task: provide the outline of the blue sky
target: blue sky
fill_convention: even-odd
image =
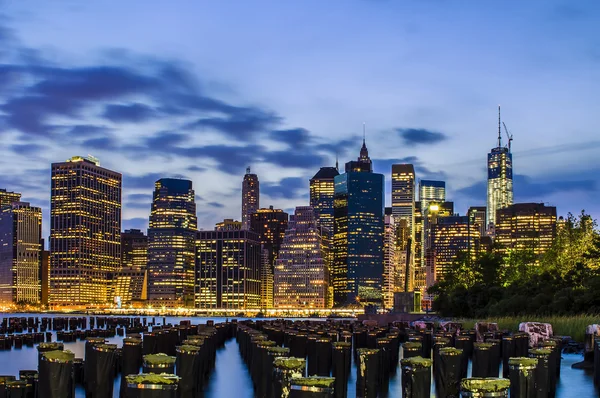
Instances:
[[[444,179],[457,211],[463,214],[469,206],[485,204],[485,155],[496,142],[498,104],[502,105],[503,119],[514,135],[515,201],[547,202],[558,207],[559,215],[585,209],[597,218],[600,213],[600,137],[597,119],[600,108],[600,3],[596,1],[527,1],[484,2],[432,0],[232,1],[32,1],[0,1],[0,188],[23,192],[23,199],[43,207],[45,216],[44,236],[48,234],[50,164],[77,155],[94,154],[105,167],[124,173],[123,227],[146,228],[153,182],[160,177],[184,176],[192,180],[198,196],[199,227],[209,229],[222,218],[240,218],[242,178],[247,165],[260,176],[262,205],[288,209],[308,203],[308,179],[322,166],[333,165],[337,151],[341,164],[359,155],[363,121],[367,127],[367,144],[377,172],[385,173],[389,185],[390,165],[395,162],[414,162],[419,178]]]

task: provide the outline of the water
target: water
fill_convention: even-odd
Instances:
[[[252,384],[248,370],[241,358],[236,340],[229,340],[222,349],[217,350],[216,367],[211,376],[205,392],[205,398],[223,398],[227,397],[246,398],[253,398]],[[582,355],[572,354],[563,354],[562,358],[561,375],[557,387],[557,397],[562,398],[578,397],[582,398],[598,396],[598,392],[593,383],[591,372],[571,368],[572,364],[582,360]],[[0,375],[18,375],[19,370],[37,369],[38,354],[36,347],[30,348],[25,346],[21,349],[13,349],[9,351],[0,351]],[[400,368],[397,373],[390,378],[389,397],[402,397]],[[224,322],[227,318],[220,318],[166,317],[166,323],[177,324],[183,319],[191,319],[193,324],[205,323],[209,319],[219,322]],[[83,358],[84,354],[85,342],[78,341],[64,344],[66,349],[74,352],[76,357]],[[348,384],[348,398],[355,398],[356,364],[353,362]],[[121,345],[122,337],[116,337],[107,339],[109,343]],[[118,397],[120,379],[115,381],[114,397]],[[78,386],[75,397],[85,397],[83,389]],[[17,314],[13,316],[41,316],[38,314]],[[158,324],[162,323],[162,317],[155,317]],[[432,397],[435,395],[432,387]]]

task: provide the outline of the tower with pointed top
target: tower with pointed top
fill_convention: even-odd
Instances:
[[[245,176],[244,177],[242,185],[242,229],[249,230],[251,226],[251,215],[257,211],[260,207],[259,202],[260,191],[258,178],[256,174],[252,174],[250,167],[247,167]]]
[[[334,230],[333,245],[334,257],[331,269],[335,306],[341,306],[355,304],[363,305],[372,304],[381,304],[382,294],[384,227],[384,174],[373,173],[371,160],[363,136],[363,143],[358,160],[345,163],[345,173],[334,177]]]
[[[488,155],[487,168],[488,172],[487,189],[487,225],[489,230],[493,230],[493,228],[496,223],[496,214],[499,209],[505,208],[513,204],[513,174],[512,155],[508,146],[502,146],[501,133],[501,124],[500,105],[498,108],[498,140],[497,147],[493,148]]]

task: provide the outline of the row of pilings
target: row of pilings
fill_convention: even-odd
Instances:
[[[20,370],[18,380],[13,376],[0,376],[0,397],[39,398],[73,398],[75,394],[75,385],[81,385],[85,390],[86,397],[97,398],[113,398],[116,377],[121,377],[118,395],[122,398],[188,398],[201,397],[204,389],[215,366],[216,350],[236,334],[237,325],[236,321],[221,323],[208,322],[202,325],[193,325],[188,321],[182,321],[181,325],[156,327],[149,333],[127,333],[120,348],[115,344],[107,344],[105,337],[87,337],[85,341],[84,358],[75,358],[74,354],[66,349],[62,342],[46,342],[38,344],[38,370]]]
[[[451,330],[415,329],[403,323],[393,324],[384,327],[363,325],[359,323],[326,321],[244,321],[238,326],[237,337],[241,356],[248,367],[256,398],[313,397],[346,397],[352,360],[356,365],[356,398],[384,397],[388,395],[390,377],[400,370],[402,382],[402,396],[408,398],[421,398],[430,397],[434,381],[436,397],[508,397],[519,398],[555,398],[557,381],[560,375],[560,355],[563,338],[552,338],[541,341],[539,346],[529,347],[530,338],[527,333],[505,333],[496,331],[484,333],[478,342],[475,330],[460,330],[460,325]],[[466,377],[471,363],[471,378]]]

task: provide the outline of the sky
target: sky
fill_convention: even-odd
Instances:
[[[497,106],[502,105],[502,118],[512,135],[515,202],[543,202],[557,207],[560,216],[585,210],[597,219],[600,215],[600,133],[597,119],[600,112],[600,1],[555,0],[488,2],[440,0],[322,0],[283,1],[111,0],[92,2],[31,0],[26,2],[0,0],[0,188],[23,193],[23,200],[42,207],[44,215],[43,235],[49,235],[50,164],[78,155],[99,157],[102,166],[123,173],[123,228],[147,228],[154,181],[162,177],[191,178],[196,193],[199,228],[210,229],[223,218],[241,219],[241,183],[247,166],[258,175],[261,186],[260,207],[274,206],[292,212],[294,207],[308,204],[308,182],[321,166],[333,166],[337,155],[341,164],[358,157],[365,122],[366,141],[375,171],[386,175],[386,204],[390,204],[389,182],[392,163],[414,163],[418,179],[442,179],[447,183],[447,200],[455,201],[455,211],[464,214],[469,206],[486,205],[486,154],[497,144]]]

